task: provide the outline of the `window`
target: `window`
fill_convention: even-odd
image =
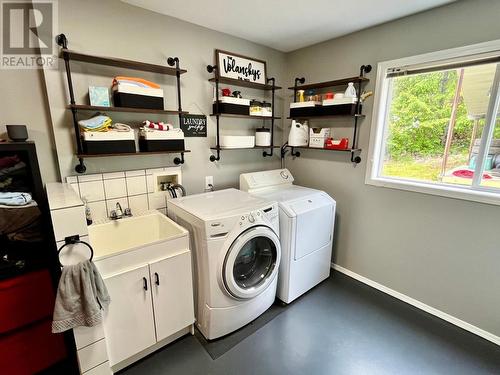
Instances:
[[[500,117],[499,112],[500,90],[500,41],[496,41],[392,61],[379,63],[370,146],[370,154],[366,182],[375,185],[500,204]]]

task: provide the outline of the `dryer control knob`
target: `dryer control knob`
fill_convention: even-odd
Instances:
[[[289,176],[285,171],[281,171],[280,174],[283,179],[288,179],[289,177]]]
[[[255,218],[251,212],[248,216],[248,219],[250,223],[254,223],[255,222]]]

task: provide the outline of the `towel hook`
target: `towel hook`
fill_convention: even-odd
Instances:
[[[69,236],[65,238],[65,242],[57,251],[58,260],[61,267],[64,267],[60,260],[60,254],[64,247],[74,244],[79,243],[81,243],[85,245],[89,248],[90,252],[90,256],[89,260],[92,261],[94,253],[93,249],[90,244],[80,239],[79,235],[75,235],[73,236]]]

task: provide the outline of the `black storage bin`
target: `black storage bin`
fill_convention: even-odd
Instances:
[[[114,106],[119,107],[142,108],[149,109],[164,110],[164,101],[163,97],[159,97],[143,95],[124,93],[116,92],[116,90],[113,94]]]
[[[295,117],[319,116],[321,107],[319,106],[316,106],[312,107],[306,107],[294,108],[290,108],[290,117],[294,118]]]
[[[168,151],[183,151],[185,148],[184,139],[160,140],[147,140],[143,138],[139,138],[139,147],[140,151],[145,152]]]
[[[352,115],[356,114],[356,104],[337,104],[339,105],[321,106],[310,107],[294,108],[290,108],[290,117],[295,118],[300,117],[319,116]],[[359,109],[361,113],[361,105]]]
[[[249,115],[250,113],[249,106],[229,103],[223,103],[219,102],[218,108],[218,112],[217,113],[216,103],[213,104],[213,113],[215,114],[220,113],[220,114],[224,113],[228,114],[245,115]]]
[[[356,113],[356,104],[338,104],[340,105],[336,105],[324,106],[320,107],[320,115],[328,116],[335,115],[355,115]],[[360,105],[359,110],[361,114],[361,106]]]
[[[136,152],[136,146],[134,140],[128,140],[106,141],[87,141],[83,140],[83,149],[84,153],[89,154],[102,154],[125,153],[132,153]]]

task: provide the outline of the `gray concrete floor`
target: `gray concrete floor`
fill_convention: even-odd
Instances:
[[[125,375],[146,374],[150,375],[185,374],[224,374],[247,375],[290,374],[310,375],[323,374],[472,374],[500,374],[500,347],[336,272],[327,280],[293,303],[281,314],[216,360],[212,360],[194,336],[187,336],[159,351],[124,371]]]

